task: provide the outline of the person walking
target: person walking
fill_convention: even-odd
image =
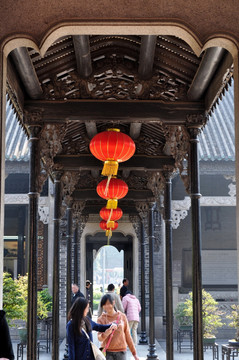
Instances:
[[[139,314],[141,310],[141,306],[139,301],[129,290],[124,297],[123,296],[122,302],[124,309],[126,315],[128,320],[130,329],[132,334],[133,341],[135,346],[137,345],[137,330],[139,322]]]
[[[14,360],[14,356],[11,339],[10,336],[9,329],[4,310],[0,310],[0,360]]]
[[[72,290],[73,296],[71,302],[72,306],[73,304],[77,298],[81,297],[85,298],[84,297],[83,293],[81,293],[77,284],[72,284]]]
[[[92,337],[92,330],[103,332],[108,336],[118,327],[113,324],[98,324],[91,320],[87,315],[89,308],[89,304],[88,300],[82,297],[80,297],[75,300],[69,312],[68,317],[68,322],[66,328],[67,332],[68,352],[68,360],[95,360],[91,345]]]
[[[117,324],[117,328],[114,332],[112,338],[106,333],[98,333],[98,339],[102,342],[101,347],[106,348],[106,360],[126,360],[127,344],[135,360],[139,360],[136,351],[132,338],[130,334],[129,325],[127,320],[126,315],[119,311],[120,310],[116,311],[114,307],[115,303],[110,294],[105,294],[101,300],[101,305],[104,309],[104,313],[97,319],[98,323],[103,324],[112,323]]]
[[[122,303],[118,294],[115,293],[115,288],[114,284],[109,284],[107,288],[107,293],[105,294],[110,294],[113,299],[115,302],[115,310],[118,311],[118,310],[124,313],[124,311]],[[101,315],[103,311],[103,307],[101,307],[101,301],[100,301],[98,309],[98,317],[101,316]]]
[[[128,290],[129,280],[126,278],[124,278],[122,282],[123,284],[121,288],[120,289],[120,298],[122,301],[122,299],[125,295]]]

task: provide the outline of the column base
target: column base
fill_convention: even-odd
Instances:
[[[63,359],[62,360],[68,359],[68,345],[66,342],[65,347],[65,352],[63,356]]]
[[[154,359],[158,360],[158,355],[156,353],[156,348],[155,344],[150,344],[149,347],[149,352],[147,356],[147,360],[156,360]]]
[[[145,331],[142,331],[140,335],[139,344],[139,345],[143,345],[148,344],[148,339]]]

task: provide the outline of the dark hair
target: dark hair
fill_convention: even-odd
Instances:
[[[108,291],[111,291],[115,289],[115,288],[114,284],[109,284],[107,288]]]
[[[113,306],[113,301],[114,301],[111,295],[110,294],[106,294],[102,297],[100,306],[103,307],[106,303],[108,301],[109,299],[109,301]]]
[[[86,298],[80,297],[75,300],[75,301],[71,307],[69,312],[68,315],[68,320],[72,320],[73,330],[75,335],[83,335],[81,334],[82,324],[82,319],[85,323],[86,327],[86,331],[89,333],[91,330],[91,325],[90,320],[86,317],[84,317],[84,312],[88,304],[88,300]]]
[[[131,291],[129,290],[127,290],[125,294],[125,295],[129,294],[133,295]]]
[[[123,282],[123,284],[127,281],[129,280],[126,278],[124,278],[122,282]]]

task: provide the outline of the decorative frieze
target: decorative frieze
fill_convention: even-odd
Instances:
[[[49,224],[49,207],[47,206],[39,206],[38,208],[39,220],[44,224]]]
[[[179,225],[181,220],[185,219],[188,214],[188,211],[186,210],[172,210],[171,214],[172,218],[172,227],[173,229],[177,229]]]

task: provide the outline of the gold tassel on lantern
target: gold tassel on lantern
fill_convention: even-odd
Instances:
[[[104,166],[101,174],[104,176],[116,176],[118,171],[118,167],[119,165],[117,161],[113,160],[108,160],[104,162]]]
[[[108,230],[106,230],[107,241],[107,245],[110,245],[110,239],[112,236],[112,230],[110,229]]]
[[[107,221],[107,227],[112,228],[114,228],[115,222],[113,221]]]
[[[109,199],[107,202],[106,209],[117,209],[118,204],[118,200],[116,199]]]

